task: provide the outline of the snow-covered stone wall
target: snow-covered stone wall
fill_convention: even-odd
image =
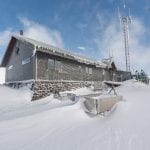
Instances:
[[[52,92],[53,94],[65,91],[69,91],[70,90],[79,88],[84,87],[88,87],[92,85],[92,82],[88,82],[78,81],[77,82],[73,81],[35,81],[34,83],[33,81],[32,87],[33,88],[31,88],[34,94],[33,95],[32,100],[35,100],[43,98],[50,95]]]

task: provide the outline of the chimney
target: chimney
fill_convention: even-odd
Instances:
[[[20,30],[20,35],[23,35],[23,30]]]

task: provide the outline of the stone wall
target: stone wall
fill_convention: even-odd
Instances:
[[[32,85],[31,89],[33,92],[34,93],[32,99],[33,101],[36,100],[43,98],[47,96],[48,96],[53,93],[54,94],[65,91],[69,91],[70,90],[79,88],[84,87],[88,87],[92,85],[92,82],[89,82],[85,81],[87,82],[79,81],[81,82],[77,81],[79,82],[71,81],[73,82],[69,81],[68,82],[66,81],[34,81]]]

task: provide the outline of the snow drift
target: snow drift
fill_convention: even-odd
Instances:
[[[5,81],[5,68],[1,67],[0,68],[0,84],[3,84]]]
[[[150,91],[150,86],[145,85],[141,83],[132,80],[126,82],[120,87],[117,88],[117,92],[124,97],[124,101],[119,103],[116,110],[112,112],[112,114],[105,116],[89,117],[83,110],[81,106],[80,101],[74,105],[65,104],[55,99],[51,96],[44,99],[40,101],[34,102],[30,102],[28,101],[32,93],[26,89],[16,90],[11,89],[4,87],[0,87],[0,149],[5,150],[50,150],[48,149],[57,150],[97,150],[101,149],[106,150],[150,150],[150,142],[149,144],[150,134],[149,128],[150,124]],[[75,93],[86,94],[92,92],[88,89],[81,89],[79,90],[73,92]]]

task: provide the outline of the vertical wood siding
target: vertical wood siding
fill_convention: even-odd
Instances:
[[[66,59],[61,57],[48,54],[42,53],[43,52],[38,52],[37,55],[37,69],[38,71],[37,78],[43,80],[66,80],[83,81],[101,81],[105,79],[106,81],[109,77],[109,75],[106,70],[104,76],[103,71],[105,69],[100,68],[97,68],[97,67],[93,65],[89,65],[77,62],[73,60]],[[53,69],[48,67],[48,59],[51,59],[55,61],[61,61],[61,71],[59,71],[54,68]],[[86,67],[91,68],[92,68],[92,72],[91,74],[87,73],[86,68]]]
[[[6,66],[6,82],[16,81],[29,80],[34,78],[33,63],[33,52],[34,46],[30,44],[19,41],[17,41],[14,47],[11,48],[13,48],[12,53],[8,62]],[[22,60],[28,59],[26,58],[30,58],[30,63],[29,63],[22,65]],[[10,66],[13,66],[12,69],[9,69]],[[18,50],[18,55],[17,53]]]

